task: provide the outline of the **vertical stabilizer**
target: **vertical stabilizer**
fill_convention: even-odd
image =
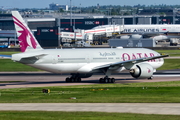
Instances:
[[[12,15],[14,23],[18,38],[20,46],[21,51],[24,52],[29,51],[38,50],[42,49],[38,42],[27,25],[21,16],[18,11],[12,11]]]

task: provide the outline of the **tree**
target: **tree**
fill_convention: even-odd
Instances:
[[[60,13],[64,12],[64,11],[61,7],[59,10]]]
[[[92,9],[92,13],[95,13],[95,9]]]

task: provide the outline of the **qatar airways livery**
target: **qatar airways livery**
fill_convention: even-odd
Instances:
[[[55,73],[69,73],[73,76],[66,78],[66,82],[80,82],[81,78],[85,78],[89,77],[95,73],[99,72],[104,73],[104,77],[99,79],[100,82],[105,83],[109,82],[114,83],[115,79],[110,77],[111,73],[116,73],[120,72],[124,70],[129,70],[130,74],[135,78],[152,78],[153,74],[156,70],[158,68],[162,66],[164,62],[163,57],[167,57],[169,55],[161,55],[153,50],[141,48],[124,48],[120,47],[116,48],[102,48],[68,49],[43,49],[38,42],[26,24],[21,16],[18,11],[12,11],[12,16],[14,21],[15,27],[20,45],[21,52],[23,53],[13,54],[11,60],[22,63],[39,69]]]

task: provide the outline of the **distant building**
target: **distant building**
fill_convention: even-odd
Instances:
[[[97,3],[97,9],[101,8],[100,7],[99,3],[98,5]]]
[[[53,4],[49,4],[50,10],[59,10],[60,8],[66,11],[68,11],[68,5],[62,5],[51,3]]]
[[[140,13],[137,15],[173,15],[173,11],[174,13],[173,9],[144,9],[138,12]]]

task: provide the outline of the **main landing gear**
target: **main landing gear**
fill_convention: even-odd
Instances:
[[[71,78],[67,77],[66,80],[66,82],[81,82],[81,78],[79,77],[69,77]]]
[[[152,80],[153,78],[153,76],[152,76],[148,78],[148,80]]]
[[[105,77],[104,78],[100,78],[99,81],[101,83],[114,83],[116,81],[114,80],[116,79],[107,77],[110,76],[112,71],[107,69],[110,69],[108,68],[106,69],[102,69],[102,71],[105,75]]]
[[[115,79],[114,78],[110,78],[107,76],[103,78],[102,78],[99,79],[100,84],[101,83],[114,83],[115,81]]]

